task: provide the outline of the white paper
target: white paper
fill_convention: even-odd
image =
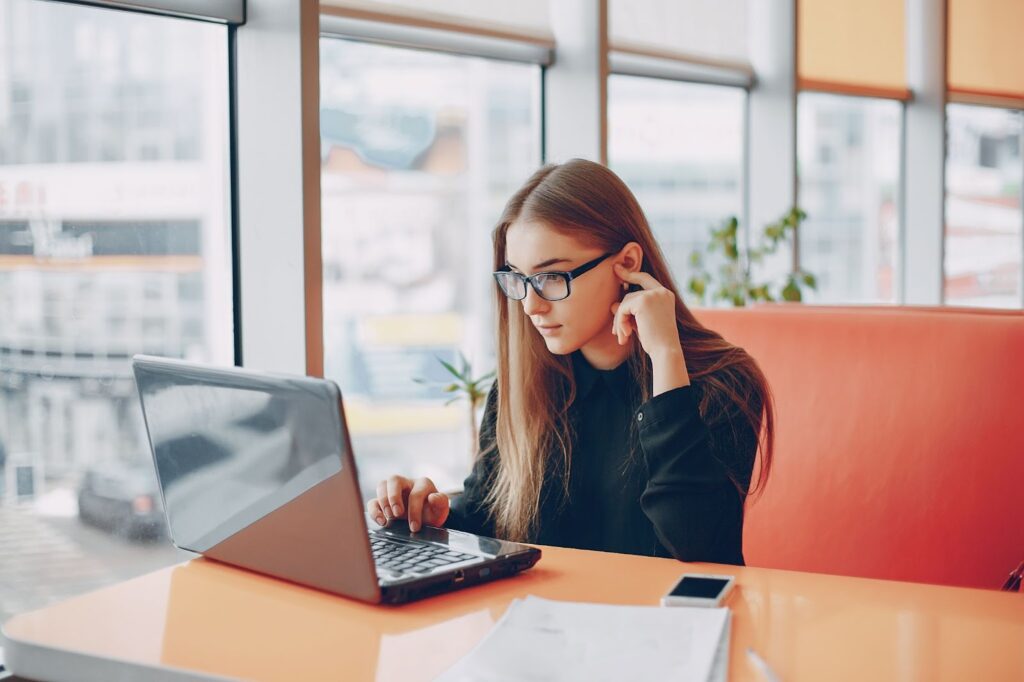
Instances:
[[[513,601],[489,634],[468,654],[437,679],[443,682],[503,682],[509,680],[544,682],[644,679],[704,682],[711,679],[712,667],[716,662],[715,676],[724,679],[728,653],[728,608],[708,608],[624,606],[556,601],[531,596]],[[716,654],[724,646],[724,660],[716,661]]]

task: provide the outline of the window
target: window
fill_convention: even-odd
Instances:
[[[458,489],[471,466],[470,416],[465,402],[444,406],[450,395],[412,378],[449,383],[451,379],[438,360],[453,361],[460,350],[469,357],[478,376],[494,368],[492,300],[493,296],[491,232],[505,202],[540,164],[540,67],[366,44],[327,37],[321,41],[322,225],[325,374],[338,382],[345,397],[347,414],[365,497],[374,495],[376,482],[392,474],[429,477],[442,489]]]
[[[233,350],[227,118],[227,28],[212,24],[34,0],[8,0],[0,4],[0,316],[0,454],[0,618],[180,560],[181,554],[166,542],[145,543],[145,536],[160,533],[164,524],[130,366],[131,354],[145,352],[230,364]]]
[[[1022,307],[1022,253],[1024,249],[1022,234],[1022,180],[1024,176],[1022,157],[1022,138],[1024,134],[1024,114],[1020,111],[950,103],[947,107],[947,134],[944,271],[944,301],[952,305],[1016,308]]]
[[[805,291],[807,301],[814,303],[895,303],[897,299],[899,251],[899,190],[902,104],[897,101],[872,99],[817,93],[800,93],[798,103],[798,204],[809,216],[800,228],[799,243],[801,267],[818,278],[817,290]]]
[[[609,80],[609,154],[609,165],[626,183],[635,194],[671,266],[678,285],[686,286],[690,251],[703,249],[708,242],[710,228],[720,226],[730,215],[743,219],[744,110],[746,93],[740,88],[669,81],[613,74]]]

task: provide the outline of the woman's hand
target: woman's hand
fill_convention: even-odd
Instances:
[[[387,479],[379,482],[377,488],[377,497],[368,501],[366,505],[367,512],[383,527],[393,519],[407,518],[410,530],[417,533],[424,524],[439,527],[443,525],[449,514],[450,509],[448,496],[438,491],[434,483],[428,478],[409,479],[401,476],[393,475]]]
[[[649,274],[644,272],[632,272],[615,263],[614,269],[617,276],[626,283],[639,285],[642,290],[629,293],[621,301],[611,305],[611,311],[614,315],[612,330],[621,346],[635,332],[643,349],[651,358],[654,375],[653,395],[690,384],[677,325],[675,307],[675,294],[663,286]]]

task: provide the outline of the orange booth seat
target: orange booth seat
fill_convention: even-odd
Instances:
[[[748,565],[867,577],[997,589],[1024,555],[1024,313],[925,308],[842,308],[779,304],[742,309],[694,309],[700,321],[755,357],[772,385],[776,408],[776,460],[765,493],[748,502],[744,544]]]

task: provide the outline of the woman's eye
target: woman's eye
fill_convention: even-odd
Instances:
[[[543,288],[560,286],[563,280],[559,275],[542,274],[537,276],[536,280],[539,286]]]

